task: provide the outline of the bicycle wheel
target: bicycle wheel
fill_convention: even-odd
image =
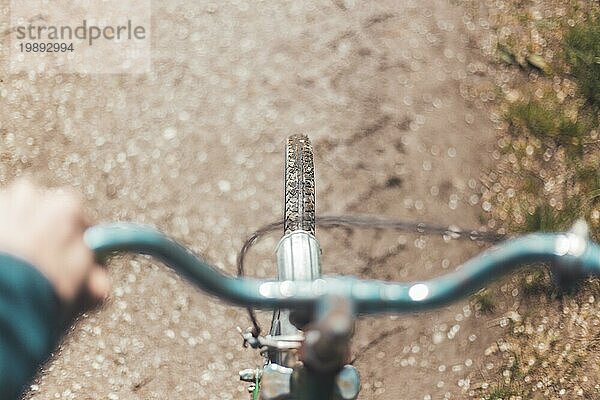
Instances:
[[[297,230],[304,230],[314,235],[315,231],[315,194],[314,171],[313,155],[311,143],[307,136],[303,135],[295,135],[288,138],[286,148],[285,179],[284,177],[285,193],[284,230],[284,235]]]
[[[315,229],[315,191],[313,157],[312,147],[307,135],[295,135],[288,138],[285,151],[284,192],[284,238],[279,246],[289,246],[288,251],[280,251],[286,255],[285,260],[278,260],[278,280],[314,280],[320,277],[319,247],[314,237]],[[275,310],[273,316],[270,332],[272,336],[281,336],[295,335],[299,333],[299,329],[307,317],[294,315],[291,319],[289,310]],[[285,364],[281,354],[272,354],[271,361]],[[278,258],[280,250],[278,247]]]

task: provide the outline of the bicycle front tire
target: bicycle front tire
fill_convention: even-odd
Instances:
[[[312,146],[308,137],[304,135],[294,135],[288,138],[286,148],[286,158],[284,184],[285,188],[284,233],[288,234],[296,230],[303,230],[315,235],[315,194],[314,167]]]
[[[315,232],[315,196],[314,167],[312,146],[308,137],[304,135],[292,135],[287,140],[285,152],[284,189],[284,235],[289,235],[295,232],[305,232],[313,236]],[[289,310],[274,310],[270,333],[274,336],[281,335],[296,335],[302,323],[294,323],[289,320],[291,316]],[[277,277],[281,280],[292,279],[317,279],[321,273],[314,267],[315,263],[292,263],[293,271],[280,270]],[[272,361],[279,363],[284,362],[279,355],[274,355]],[[302,320],[306,318],[298,318]]]

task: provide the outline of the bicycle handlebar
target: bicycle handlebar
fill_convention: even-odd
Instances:
[[[241,306],[268,309],[312,309],[324,295],[344,296],[353,300],[355,313],[364,314],[387,312],[404,312],[436,307],[451,302],[467,295],[480,288],[487,282],[514,269],[520,265],[535,262],[552,262],[554,271],[571,280],[575,280],[591,275],[600,275],[600,246],[573,232],[550,234],[537,233],[506,241],[487,250],[460,266],[456,271],[430,280],[410,283],[387,282],[374,280],[362,280],[352,277],[326,277],[312,281],[279,281],[229,277],[196,256],[177,242],[152,228],[135,224],[119,223],[93,226],[87,230],[84,238],[86,243],[100,258],[115,252],[132,252],[154,256],[210,294]]]

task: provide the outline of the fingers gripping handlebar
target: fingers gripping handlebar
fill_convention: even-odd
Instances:
[[[327,277],[310,282],[260,280],[227,276],[193,254],[189,250],[153,228],[134,224],[119,223],[93,226],[86,231],[84,241],[101,259],[115,252],[131,252],[150,255],[156,257],[208,293],[238,305],[262,308],[314,309],[319,299],[326,295],[342,296],[351,299],[356,313],[365,314],[384,312],[403,312],[436,307],[465,296],[482,287],[486,282],[505,274],[523,264],[538,262],[550,262],[562,281],[573,281],[592,275],[600,275],[600,246],[588,240],[584,234],[574,232],[551,234],[537,233],[506,241],[485,251],[462,265],[454,272],[426,281],[411,283],[401,283],[359,279],[351,277]]]

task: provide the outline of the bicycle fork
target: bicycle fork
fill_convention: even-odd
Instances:
[[[260,400],[329,400],[353,400],[357,398],[360,387],[360,379],[357,371],[352,365],[345,365],[349,357],[349,345],[354,326],[354,314],[352,304],[349,299],[337,296],[328,296],[322,298],[315,310],[291,313],[287,310],[275,310],[270,335],[265,338],[257,338],[258,344],[266,354],[267,360],[263,370],[245,370],[240,372],[240,379],[254,383],[254,396],[260,386]],[[278,273],[278,278],[282,283],[282,292],[289,289],[291,297],[294,293],[292,281],[313,281],[317,292],[321,275],[320,258],[321,250],[315,237],[307,231],[298,230],[285,235],[280,241],[276,250]]]

